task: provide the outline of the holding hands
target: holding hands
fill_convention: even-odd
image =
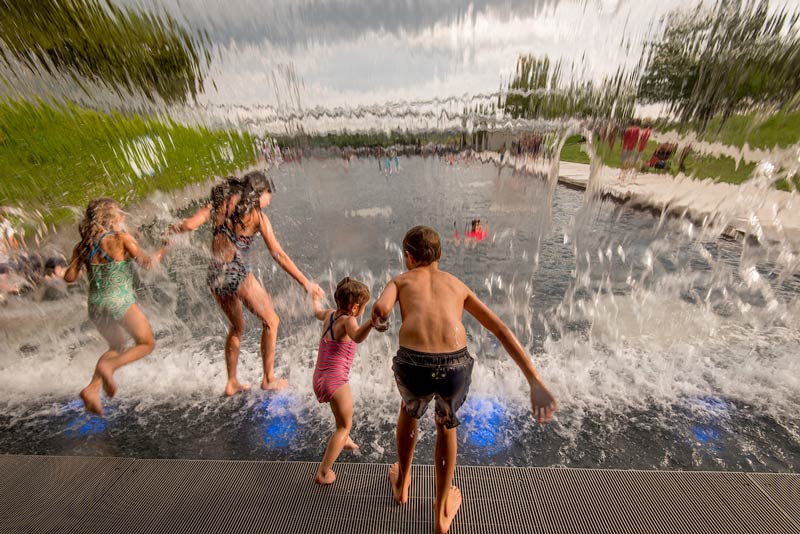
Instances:
[[[388,317],[384,318],[378,313],[374,307],[373,308],[371,316],[371,321],[375,329],[379,332],[384,332],[388,330],[390,323]]]
[[[311,295],[312,300],[320,300],[324,298],[325,294],[324,290],[317,284],[311,281],[307,281],[302,285],[307,294]]]

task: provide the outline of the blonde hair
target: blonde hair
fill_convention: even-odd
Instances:
[[[120,205],[113,199],[106,197],[99,197],[89,202],[83,219],[79,225],[79,231],[81,238],[79,249],[80,258],[87,263],[90,261],[89,255],[94,244],[101,234],[114,230],[114,223],[121,210]]]

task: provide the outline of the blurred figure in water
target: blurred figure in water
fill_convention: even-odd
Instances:
[[[11,293],[15,294],[25,287],[25,282],[23,278],[17,274],[19,268],[15,258],[18,254],[23,245],[22,239],[18,238],[18,234],[12,223],[6,216],[6,210],[11,211],[13,208],[8,208],[0,207],[0,303],[6,294]]]
[[[163,257],[166,251],[163,247],[152,256],[146,255],[132,236],[125,231],[124,224],[125,214],[116,201],[105,197],[91,200],[79,228],[81,239],[73,250],[72,257],[64,273],[64,280],[69,283],[74,282],[85,267],[88,275],[88,310],[90,318],[109,345],[108,350],[99,358],[90,382],[80,393],[86,410],[103,416],[103,409],[100,397],[101,384],[108,397],[113,397],[118,389],[113,377],[116,370],[151,353],[156,345],[149,322],[135,302],[131,259],[148,268],[155,266]],[[134,340],[134,346],[126,349],[128,335]]]
[[[253,274],[249,261],[249,250],[259,233],[275,261],[311,295],[324,296],[322,289],[306,277],[283,250],[274,233],[268,217],[262,210],[270,204],[273,192],[272,184],[261,171],[255,171],[246,175],[241,182],[232,178],[212,189],[210,202],[190,217],[170,227],[168,234],[193,231],[211,219],[213,226],[213,234],[211,246],[212,257],[209,267],[207,282],[215,299],[229,320],[230,326],[225,345],[226,364],[228,377],[225,392],[228,396],[250,389],[250,385],[238,382],[237,371],[241,339],[245,325],[242,304],[262,321],[261,352],[263,367],[262,389],[283,389],[288,380],[274,376],[274,361],[279,319],[272,305],[271,297]]]
[[[465,232],[465,236],[467,239],[471,239],[475,241],[481,241],[485,239],[488,235],[487,227],[483,224],[480,218],[472,219],[470,229],[469,231]]]

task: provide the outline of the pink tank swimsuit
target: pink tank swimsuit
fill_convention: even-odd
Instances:
[[[328,403],[337,389],[348,382],[349,374],[355,355],[357,344],[353,341],[342,342],[335,340],[333,333],[333,324],[337,318],[334,311],[331,315],[330,323],[320,339],[317,360],[313,378],[313,389],[319,403]],[[329,331],[331,340],[325,338]]]

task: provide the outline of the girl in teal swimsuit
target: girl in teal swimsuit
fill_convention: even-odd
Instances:
[[[193,231],[210,220],[213,224],[213,234],[207,283],[215,299],[230,321],[225,347],[226,364],[228,378],[224,394],[231,396],[251,387],[238,381],[237,368],[240,350],[240,342],[244,329],[243,305],[262,321],[261,350],[263,368],[262,389],[281,389],[287,385],[286,379],[275,377],[274,362],[279,319],[272,305],[270,296],[252,272],[248,258],[249,249],[259,233],[276,263],[302,286],[306,292],[320,297],[324,295],[322,289],[306,277],[283,250],[274,233],[267,215],[261,211],[270,204],[273,189],[270,182],[262,172],[254,171],[246,175],[242,181],[232,178],[212,189],[210,202],[190,217],[170,227],[168,234]]]
[[[85,266],[88,277],[88,307],[89,317],[109,344],[109,348],[99,359],[90,383],[82,390],[80,395],[88,411],[103,415],[103,408],[100,399],[101,385],[109,397],[113,397],[118,389],[112,375],[115,370],[149,354],[155,348],[155,341],[148,321],[135,302],[131,259],[147,267],[153,266],[161,260],[167,250],[163,247],[150,258],[140,248],[135,239],[123,230],[124,213],[117,202],[109,198],[98,198],[89,203],[85,216],[79,227],[81,240],[75,247],[64,277],[67,282],[74,282]],[[134,346],[126,350],[127,335],[134,339]]]

